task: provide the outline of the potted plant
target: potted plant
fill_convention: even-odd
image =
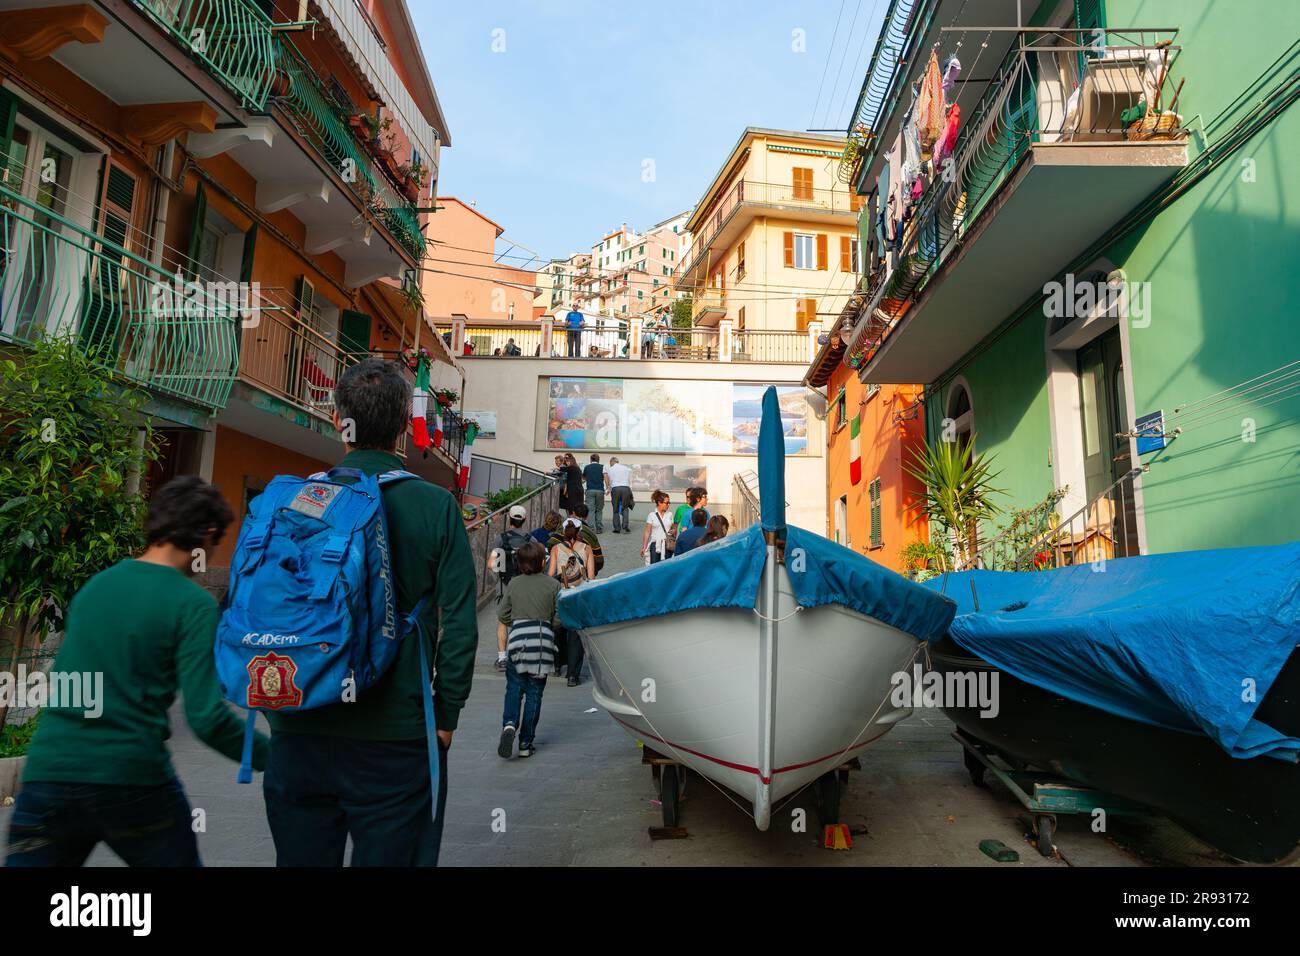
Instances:
[[[456,390],[449,388],[439,388],[433,390],[433,396],[438,403],[445,408],[449,408],[458,400],[459,396]]]
[[[71,598],[94,574],[136,553],[143,542],[144,493],[129,476],[144,473],[157,455],[157,444],[142,413],[149,395],[117,383],[109,369],[70,340],[59,338],[38,340],[22,361],[0,360],[0,540],[6,542],[0,553],[0,672],[17,673],[18,662],[48,657],[39,646],[58,639]],[[0,778],[11,776],[32,728],[30,721],[5,734]],[[0,700],[0,731],[4,731],[10,707]]]
[[[950,543],[955,566],[964,569],[974,558],[978,545],[980,523],[998,515],[1002,510],[993,500],[995,495],[1005,494],[1004,490],[991,486],[998,473],[992,471],[992,457],[985,453],[975,455],[973,434],[967,440],[940,441],[933,445],[924,445],[913,453],[913,462],[905,467],[908,473],[920,481],[925,489],[911,503],[912,511],[926,516],[932,528],[941,530],[943,540]]]

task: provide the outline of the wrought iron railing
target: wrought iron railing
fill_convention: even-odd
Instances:
[[[758,479],[753,469],[733,474],[731,533],[735,533],[759,522],[761,514]]]
[[[171,34],[178,44],[206,67],[248,110],[263,111],[274,78],[275,56],[271,19],[251,0],[134,0],[135,4],[150,15]]]
[[[876,293],[864,314],[869,324],[864,332],[867,351],[873,351],[896,324],[907,304],[943,264],[1032,145],[1043,143],[1107,142],[1128,139],[1172,139],[1186,134],[1172,112],[1169,124],[1149,130],[1121,119],[1122,112],[1139,104],[1171,106],[1171,69],[1181,48],[1173,45],[1176,29],[1027,30],[1020,32],[981,98],[964,122],[950,156],[941,158],[904,230],[899,252],[888,259],[887,271],[872,281]]]
[[[733,184],[717,203],[708,219],[694,234],[690,258],[685,260],[678,275],[687,276],[697,267],[710,250],[713,241],[740,208],[747,206],[776,207],[831,213],[853,214],[861,207],[863,200],[843,184],[835,188],[808,187],[792,183],[769,183],[742,179]]]
[[[345,120],[331,103],[315,72],[291,44],[281,39],[276,44],[278,68],[288,88],[274,91],[271,98],[287,113],[300,133],[348,186],[400,247],[418,261],[425,256],[426,239],[421,229],[415,207],[401,196],[366,155]]]
[[[181,298],[174,295],[176,277],[109,240],[74,224],[62,215],[0,183],[0,337],[22,344],[50,335],[75,335],[82,348],[120,375],[159,394],[184,400],[213,412],[222,409],[226,403],[237,371],[240,325],[245,321],[238,295],[226,288],[190,287]]]

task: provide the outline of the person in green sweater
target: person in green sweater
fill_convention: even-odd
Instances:
[[[102,677],[102,693],[94,710],[54,700],[43,712],[29,752],[8,835],[7,866],[80,866],[101,841],[131,866],[200,866],[190,804],[175,774],[165,742],[170,736],[168,713],[179,689],[187,722],[199,740],[236,762],[240,760],[244,724],[222,700],[215,672],[213,648],[219,612],[215,599],[189,577],[197,548],[213,549],[234,517],[218,490],[198,477],[175,478],[152,495],[145,521],[147,548],[139,558],[122,561],[92,577],[69,604],[64,641],[52,666],[53,673],[77,680]],[[259,732],[254,742],[253,767],[265,769],[268,740]]]
[[[272,731],[264,788],[267,814],[279,866],[342,866],[347,839],[351,837],[353,866],[432,866],[437,864],[445,812],[448,749],[471,688],[477,640],[475,567],[458,503],[448,491],[421,480],[404,480],[382,488],[399,616],[406,616],[426,593],[432,596],[421,616],[435,669],[434,696],[441,773],[438,795],[431,794],[418,643],[420,630],[409,631],[389,671],[354,699],[306,711],[267,714]],[[335,427],[345,439],[346,454],[338,466],[374,475],[404,467],[394,448],[410,422],[411,387],[394,363],[367,358],[345,371],[335,389]],[[432,800],[437,799],[437,820],[432,820]]]

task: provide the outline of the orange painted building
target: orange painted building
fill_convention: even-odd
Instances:
[[[927,538],[927,522],[913,510],[913,504],[924,486],[906,470],[924,443],[924,419],[920,385],[868,386],[860,381],[856,371],[841,359],[844,352],[837,333],[832,333],[813,363],[804,383],[814,387],[824,386],[827,399],[827,536],[900,573],[907,573],[900,552],[909,544]],[[851,464],[853,454],[852,421],[859,417],[858,448],[861,462],[860,479],[855,484]]]
[[[442,317],[462,315],[471,321],[531,321],[538,277],[537,273],[495,261],[496,241],[504,232],[504,228],[465,202],[453,196],[438,196],[438,213],[430,219],[427,234],[431,243],[422,282],[426,308],[431,315]]]

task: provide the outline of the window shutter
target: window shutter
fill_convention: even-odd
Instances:
[[[818,233],[816,238],[817,258],[817,266],[818,270],[824,271],[828,269],[828,238],[826,234]]]
[[[881,516],[881,480],[878,476],[871,483],[869,487],[870,501],[870,518],[871,546],[876,549],[882,545]]]
[[[745,327],[745,307],[741,306],[738,311],[737,331],[744,331]]]
[[[255,220],[245,234],[242,252],[239,278],[242,283],[251,283],[253,279],[253,268],[256,242],[259,226]]]
[[[295,300],[299,319],[305,322],[309,322],[314,304],[314,288],[304,274],[297,281],[295,293]]]
[[[340,325],[339,342],[342,349],[358,360],[365,357],[370,352],[372,317],[365,313],[353,310],[342,310],[340,317]]]
[[[794,264],[794,234],[790,231],[785,231],[783,235],[784,266],[788,268],[793,268]]]
[[[851,251],[851,238],[846,236],[840,236],[840,271],[844,273],[848,273],[853,271]]]
[[[8,90],[0,88],[0,158],[7,167],[9,159],[17,107],[17,97]]]
[[[794,167],[793,172],[793,191],[794,199],[812,199],[812,178],[813,170],[809,168]]]
[[[206,196],[204,182],[200,180],[196,191],[191,230],[187,252],[188,265],[187,270],[190,277],[197,277],[198,272],[197,265],[206,214]]]
[[[796,301],[796,326],[799,331],[806,331],[809,323],[815,319],[816,313],[816,299],[812,298],[803,298]]]
[[[89,286],[88,300],[79,329],[80,342],[87,350],[99,352],[104,360],[113,361],[117,355],[119,326],[122,314],[122,269],[113,262],[122,258],[114,249],[128,249],[129,245],[137,181],[130,173],[110,161],[106,161],[100,233],[104,240],[102,247],[104,255],[95,262],[92,273],[86,280]]]

